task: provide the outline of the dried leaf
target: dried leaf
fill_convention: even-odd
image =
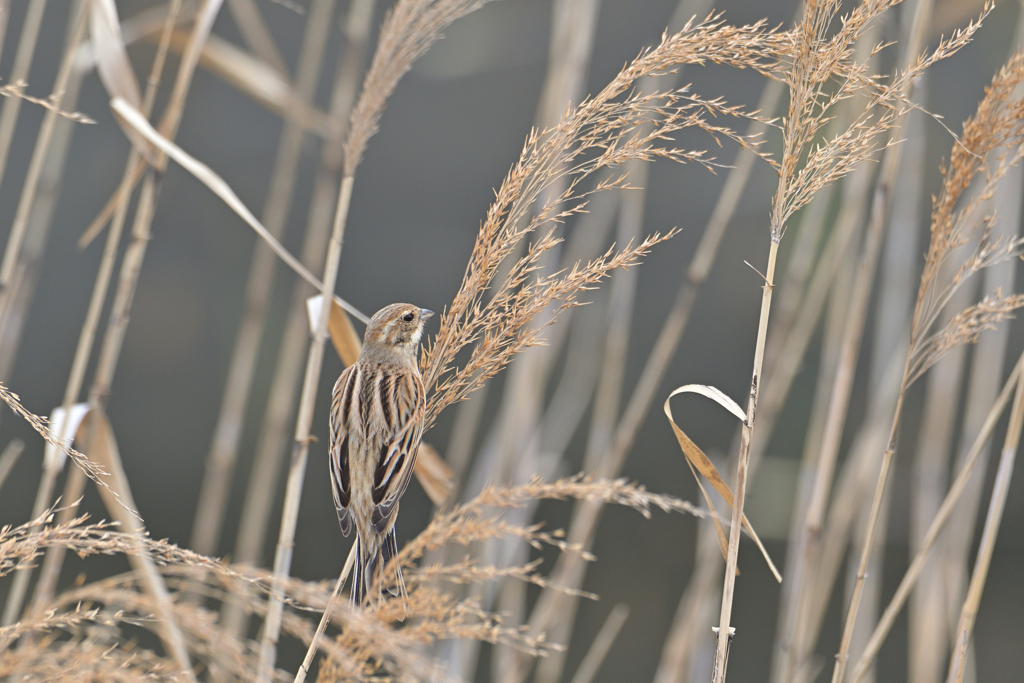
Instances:
[[[728,540],[723,528],[719,520],[717,511],[700,478],[691,461],[687,458],[687,463],[697,482],[700,491],[711,514],[711,519],[713,523],[723,559],[727,559],[728,551]],[[740,575],[738,566],[735,574]]]
[[[79,431],[81,425],[89,410],[88,404],[80,403],[72,406],[70,410],[70,417],[66,420],[64,407],[55,407],[48,420],[49,434],[59,441],[71,446],[74,440],[80,437]],[[66,458],[66,453],[52,442],[47,442],[44,451],[44,466],[48,467],[55,464],[58,470],[62,469]],[[59,430],[60,434],[55,433]]]
[[[111,101],[111,109],[129,126],[136,131],[146,140],[174,160],[217,195],[263,239],[273,251],[280,258],[300,276],[317,289],[322,289],[322,283],[265,228],[231,188],[224,179],[207,166],[193,157],[176,144],[157,132],[149,122],[137,109],[121,98],[115,96]],[[364,322],[370,321],[367,317],[342,299],[335,297],[335,302],[358,319]]]
[[[111,516],[119,522],[123,531],[134,532],[144,528],[129,487],[112,426],[101,406],[96,406],[84,415],[81,429],[87,440],[85,447],[88,451],[91,458],[112,475],[109,479],[110,488],[98,488],[99,492]]]
[[[293,121],[308,131],[322,137],[327,137],[331,123],[329,116],[321,110],[308,104],[297,94],[292,85],[272,66],[212,33],[204,44],[200,57],[200,64],[211,72],[219,76],[245,94],[282,117]],[[183,51],[188,41],[188,32],[176,29],[171,36],[171,48],[179,52]]]
[[[348,367],[356,362],[361,351],[361,342],[348,316],[342,307],[335,301],[332,306],[328,321],[328,330],[330,338],[335,349],[345,366]],[[307,299],[307,310],[309,317],[311,333],[315,334],[322,303],[322,296],[318,295]]]
[[[678,388],[669,395],[669,399],[681,393],[695,393],[706,397],[713,400],[728,410],[742,422],[746,423],[746,416],[745,412],[739,405],[723,392],[715,387],[707,385],[695,384],[690,384]]]
[[[682,393],[696,393],[714,400],[740,419],[745,422],[744,413],[735,402],[718,389],[704,385],[686,385],[675,390],[668,396],[663,407],[682,450],[691,466],[708,480],[730,507],[734,505],[734,496],[711,461],[703,452],[678,426],[674,420],[670,405],[671,398]],[[761,552],[777,581],[781,583],[782,578],[756,533],[744,513],[742,520],[744,526]],[[725,533],[716,528],[721,540]]]
[[[93,54],[101,81],[111,97],[120,97],[136,108],[141,107],[141,97],[135,74],[127,55],[114,0],[90,0],[90,29]]]

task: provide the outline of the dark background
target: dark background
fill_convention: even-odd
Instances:
[[[551,3],[538,0],[501,0],[456,23],[397,87],[357,174],[337,292],[366,313],[403,299],[440,312],[455,293],[479,223],[533,123],[547,61]],[[186,546],[241,308],[254,233],[190,174],[171,163],[163,186],[122,356],[109,401],[109,411],[136,501],[152,535]],[[59,405],[102,248],[99,240],[83,252],[74,243],[111,194],[120,178],[129,145],[110,115],[104,90],[93,73],[86,80],[78,108],[99,122],[76,127],[40,281],[10,385],[31,411],[45,415]],[[603,681],[650,680],[694,558],[695,520],[658,514],[648,522],[632,511],[611,508],[604,517],[584,589],[601,594],[601,601],[582,603],[566,669],[571,675],[613,604],[627,602],[632,613],[598,677]],[[735,398],[744,395],[749,378],[760,298],[759,277],[744,261],[761,268],[768,250],[767,217],[776,178],[766,163],[757,167],[658,396],[683,383],[711,383]],[[641,267],[626,383],[630,392],[726,176],[659,162],[651,172],[644,232],[681,228],[681,235],[658,247]],[[224,177],[248,206],[260,213],[282,122],[201,67],[191,89],[177,142]],[[1015,477],[976,629],[979,681],[1018,681],[1024,666],[1024,543],[1024,487]],[[313,431],[321,440],[312,446],[292,569],[296,577],[319,579],[335,575],[348,551],[332,512],[325,452],[328,392],[342,365],[330,351],[326,356]],[[974,108],[992,74],[1006,59],[1019,7],[1003,1],[987,21],[972,45],[930,72],[928,107],[955,131]],[[730,682],[766,680],[776,620],[778,588],[752,546],[743,545],[734,614],[738,635],[729,661]],[[629,60],[660,37],[675,6],[674,0],[603,0],[586,91],[597,92]],[[653,409],[623,472],[651,489],[698,501],[699,495],[660,410]],[[42,441],[7,411],[0,418],[0,447],[17,435],[28,442],[26,451],[0,495],[0,524],[27,520],[40,472]],[[8,232],[43,111],[25,103],[0,192],[0,240]],[[768,455],[798,462],[817,365],[813,346]],[[705,96],[722,95],[732,104],[755,105],[763,82],[755,73],[711,67],[687,69],[683,77]],[[897,456],[884,596],[890,596],[907,563],[908,463]],[[63,48],[67,4],[50,2],[27,92],[48,95]],[[258,371],[221,553],[232,545],[270,376]],[[728,449],[734,425],[726,413],[694,399],[682,399],[676,409],[695,441],[713,453]],[[755,480],[750,490],[752,510],[783,522],[762,533],[781,567],[791,494],[767,489]],[[307,136],[285,245],[297,253],[320,145]],[[715,3],[728,22],[789,23],[796,7],[792,0],[753,3],[738,0]],[[305,18],[279,4],[259,4],[286,60],[293,69]],[[293,277],[279,267],[261,366],[274,359]],[[879,682],[905,679],[906,619],[903,615],[880,656]],[[423,492],[414,485],[403,502],[400,543],[422,530],[431,508]],[[938,189],[940,157],[948,156],[952,139],[938,124],[928,124],[928,193]],[[97,558],[84,563],[70,559],[62,578],[66,586],[82,571],[91,579],[126,565],[121,559]],[[26,3],[14,2],[0,64],[0,75],[6,83]],[[826,619],[822,653],[834,652],[841,626],[838,599]],[[128,49],[139,76],[147,74],[154,49],[142,44]],[[242,43],[228,10],[224,9],[213,32],[238,44]],[[567,522],[569,507],[564,503],[541,506],[550,527]],[[454,411],[448,410],[428,438],[443,450]],[[336,26],[324,64],[329,74],[342,37]],[[99,497],[90,489],[83,508],[104,518]],[[1016,354],[1024,341],[1016,323],[1009,353]],[[910,410],[904,432],[916,433],[917,410]],[[572,443],[579,463],[586,424]],[[330,78],[323,78],[318,103],[325,107]],[[121,2],[122,17],[138,11],[139,3]],[[855,395],[852,417],[863,410],[865,396]],[[736,148],[716,152],[728,164]]]

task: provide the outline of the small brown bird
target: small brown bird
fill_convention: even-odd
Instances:
[[[351,595],[353,604],[360,605],[374,583],[377,567],[384,568],[398,554],[394,526],[401,497],[409,484],[422,434],[425,394],[417,362],[417,351],[424,324],[434,312],[407,304],[393,304],[378,311],[371,319],[364,337],[364,345],[356,363],[343,371],[334,386],[330,416],[330,469],[334,500],[342,532],[347,537],[355,525],[357,550]],[[395,565],[397,588],[389,591],[406,595],[400,566]]]

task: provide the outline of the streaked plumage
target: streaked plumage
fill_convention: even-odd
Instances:
[[[360,604],[374,583],[376,569],[385,567],[397,553],[394,527],[400,499],[411,478],[421,437],[425,395],[417,363],[417,351],[424,322],[434,313],[408,304],[393,304],[377,312],[368,324],[359,360],[341,373],[334,387],[330,417],[330,471],[335,504],[342,532],[347,537],[355,526],[357,553],[352,582],[352,603]],[[396,567],[396,592],[406,592],[400,567]]]

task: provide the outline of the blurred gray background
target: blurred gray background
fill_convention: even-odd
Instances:
[[[357,175],[337,292],[368,314],[393,301],[409,301],[441,312],[457,290],[476,232],[497,186],[516,159],[534,119],[546,66],[552,4],[543,0],[500,0],[458,22],[398,86]],[[243,301],[246,273],[256,238],[250,229],[201,184],[172,162],[166,175],[124,348],[108,407],[136,500],[153,536],[187,546],[201,479]],[[86,78],[78,109],[99,122],[76,127],[41,277],[10,383],[29,409],[43,415],[59,405],[102,248],[99,240],[81,252],[74,243],[116,187],[129,148],[111,116],[105,93],[94,72]],[[566,668],[571,675],[613,604],[626,601],[633,610],[597,680],[650,681],[668,628],[692,568],[696,521],[657,513],[649,522],[630,510],[611,509],[605,514],[584,588],[602,597],[582,604]],[[768,248],[767,220],[775,173],[759,163],[658,397],[685,383],[711,383],[737,399],[746,393],[761,294],[759,276],[743,261],[762,267]],[[644,232],[680,227],[681,235],[656,248],[641,268],[625,385],[631,390],[725,178],[700,168],[657,163],[651,173]],[[177,142],[224,177],[249,207],[261,208],[281,127],[280,119],[200,67],[189,97]],[[1024,484],[1015,477],[976,631],[979,681],[1020,681],[1024,659]],[[332,509],[325,450],[330,388],[342,365],[329,350],[322,375],[310,459],[292,571],[298,578],[319,579],[336,575],[347,551]],[[818,357],[814,346],[750,495],[750,514],[780,566]],[[1006,59],[1019,6],[1005,1],[996,8],[972,45],[931,71],[928,106],[955,131],[974,108],[992,74]],[[741,551],[729,681],[766,680],[780,591],[751,545]],[[676,0],[602,0],[587,91],[596,93],[629,60],[661,37]],[[700,497],[662,413],[654,408],[629,458],[624,474],[656,490],[696,501]],[[29,447],[0,493],[0,524],[26,521],[40,473],[42,441],[6,410],[0,417],[0,447],[16,436]],[[43,110],[24,104],[0,195],[0,239],[5,242]],[[755,73],[710,67],[686,69],[683,79],[702,94],[753,107],[764,82]],[[62,0],[48,6],[27,92],[47,96],[63,47],[68,4]],[[733,417],[695,398],[676,403],[676,416],[705,450],[723,455],[733,435]],[[884,595],[890,595],[906,564],[908,464],[897,455]],[[230,552],[270,377],[257,373],[222,549]],[[796,9],[793,0],[754,2],[735,0],[714,4],[728,22],[789,23]],[[286,246],[297,253],[319,152],[318,142],[307,135]],[[293,69],[305,18],[281,5],[261,0],[260,5],[287,62]],[[293,277],[278,267],[270,323],[259,357],[274,359]],[[905,615],[880,653],[879,682],[905,679]],[[403,500],[399,543],[421,531],[432,508],[415,484]],[[928,124],[928,192],[939,187],[939,159],[948,156],[953,139],[939,125]],[[83,563],[72,557],[64,569],[63,586],[83,571],[90,579],[127,566],[121,559],[95,558]],[[15,1],[0,61],[0,81],[6,83],[26,2]],[[934,37],[975,13],[964,0],[939,2]],[[835,652],[842,608],[836,599],[827,618],[820,651]],[[128,48],[138,73],[144,78],[155,50],[147,43]],[[213,32],[237,44],[242,43],[229,11],[222,11]],[[454,411],[449,409],[427,439],[443,452]],[[550,528],[565,524],[570,508],[563,503],[541,506]],[[91,488],[83,507],[98,517],[107,516]],[[342,39],[336,25],[324,64],[333,64]],[[904,429],[916,434],[919,387]],[[149,3],[120,2],[119,11],[127,18]],[[573,442],[575,463],[581,459],[586,423]],[[1024,336],[1015,322],[1010,354],[1021,348]],[[324,77],[317,103],[326,108],[330,80]],[[863,389],[854,397],[853,416],[864,408]],[[728,164],[737,151],[728,147],[716,152]],[[297,654],[286,648],[282,665]]]

